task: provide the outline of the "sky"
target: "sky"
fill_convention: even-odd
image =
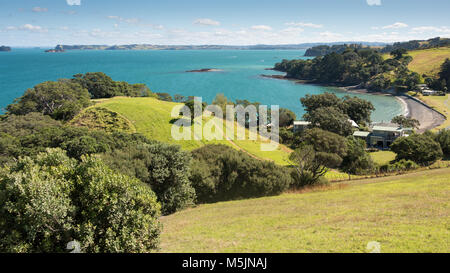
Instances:
[[[317,42],[365,41],[372,42],[392,42],[439,37],[450,37],[450,0],[270,0],[95,0],[0,0],[0,45],[17,46],[54,46],[58,44],[103,44],[108,45],[131,44],[186,45],[217,44],[221,45],[290,44]]]

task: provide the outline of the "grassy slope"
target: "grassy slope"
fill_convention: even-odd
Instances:
[[[441,48],[436,48],[421,50],[409,51],[408,54],[413,57],[413,61],[409,65],[409,69],[420,74],[421,75],[425,74],[431,76],[435,76],[440,70],[440,66],[444,63],[445,59],[450,58],[450,47],[439,47]]]
[[[332,190],[309,192],[298,194],[286,194],[276,197],[204,205],[163,218],[164,230],[162,236],[162,252],[364,252],[369,241],[377,241],[381,243],[383,252],[450,252],[450,169],[440,169],[396,177],[354,182],[350,185],[338,184]]]
[[[141,133],[152,139],[158,140],[162,142],[181,145],[185,150],[190,150],[198,148],[206,144],[217,143],[224,144],[237,149],[241,149],[254,156],[261,159],[270,160],[280,165],[288,165],[289,149],[281,145],[276,151],[264,152],[260,149],[261,140],[255,141],[245,140],[247,141],[234,141],[232,142],[224,140],[220,141],[208,141],[204,140],[200,141],[177,141],[172,138],[171,133],[172,123],[171,112],[173,107],[177,106],[181,107],[181,104],[162,101],[151,98],[129,98],[119,97],[106,100],[100,100],[95,107],[102,107],[117,112],[132,122],[137,132]]]
[[[421,76],[425,74],[429,76],[436,76],[440,70],[440,66],[444,63],[445,59],[450,58],[450,47],[441,47],[439,48],[435,48],[419,50],[408,51],[408,54],[413,57],[413,61],[409,64],[408,68],[412,71],[419,73]],[[383,54],[382,56],[384,60],[391,58],[390,54]]]

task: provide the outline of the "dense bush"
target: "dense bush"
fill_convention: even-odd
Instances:
[[[442,130],[435,136],[435,140],[439,143],[445,156],[448,157],[450,157],[450,130],[446,129],[448,130]]]
[[[162,213],[167,215],[193,205],[195,200],[195,192],[189,180],[189,167],[191,158],[189,153],[182,151],[178,146],[156,143],[148,144],[137,143],[113,150],[102,155],[104,162],[112,168],[124,174],[135,177],[150,186],[157,196],[162,206]]]
[[[153,143],[142,135],[119,132],[106,133],[107,132],[67,126],[62,126],[59,122],[48,119],[40,114],[32,113],[24,116],[9,116],[0,122],[0,142],[4,146],[9,143],[8,149],[0,149],[0,156],[8,157],[12,158],[21,155],[36,155],[37,153],[45,151],[46,148],[61,148],[67,151],[69,156],[78,159],[85,154],[94,154],[107,152],[111,150],[127,146],[131,143]],[[14,146],[11,146],[10,138],[14,139]]]
[[[379,171],[384,173],[395,172],[407,171],[414,170],[419,168],[419,165],[413,161],[409,160],[402,159],[402,160],[380,166]]]
[[[142,84],[130,84],[126,82],[120,82],[112,80],[109,76],[102,72],[96,72],[94,73],[78,74],[74,76],[72,81],[78,83],[82,86],[87,89],[90,94],[92,98],[96,99],[103,98],[109,98],[117,96],[140,97],[148,97],[155,96],[149,89],[146,85]]]
[[[402,137],[397,139],[391,146],[391,150],[397,154],[396,160],[400,160],[404,159],[413,161],[421,165],[430,165],[437,161],[438,159],[442,158],[443,154],[440,144],[437,142],[430,136],[426,134],[419,135],[415,134],[408,137]]]
[[[366,150],[366,145],[365,141],[361,139],[357,139],[353,137],[348,137],[346,143],[347,141],[347,152],[343,159],[340,169],[347,173],[357,175],[365,174],[373,172],[375,168],[375,165],[370,155]]]
[[[287,77],[310,81],[320,83],[344,85],[346,86],[355,85],[359,85],[377,91],[388,89],[393,86],[406,86],[411,87],[420,82],[420,76],[416,73],[409,71],[407,66],[412,59],[411,56],[400,54],[402,52],[396,52],[394,58],[385,60],[380,53],[373,49],[367,48],[347,47],[337,51],[332,50],[322,57],[317,57],[311,60],[285,60],[275,65],[275,70],[286,72]],[[393,84],[390,79],[393,75],[397,80]]]
[[[343,136],[350,136],[353,132],[352,124],[349,121],[349,116],[342,112],[336,107],[323,107],[312,111],[304,115],[305,120],[311,122],[312,126],[317,127],[323,130],[331,132]]]
[[[89,92],[79,84],[68,80],[60,80],[56,82],[45,82],[37,85],[33,88],[27,90],[23,96],[15,100],[13,104],[7,106],[7,113],[15,115],[25,115],[34,112],[38,112],[52,117],[53,119],[66,121],[71,119],[84,108],[91,104]]]
[[[346,138],[334,133],[327,131],[322,130],[318,128],[314,128],[306,130],[302,136],[302,139],[305,144],[313,146],[315,151],[320,152],[334,153],[341,157],[345,156],[347,153],[347,143]]]
[[[44,115],[41,113],[32,112],[25,115],[9,115],[4,117],[4,119],[0,120],[0,132],[1,132],[18,137],[20,137],[28,135],[33,134],[46,127],[61,127],[62,125],[60,122],[55,120],[48,116]]]
[[[305,120],[310,121],[313,125],[322,129],[346,136],[351,134],[352,130],[350,119],[359,124],[363,124],[370,123],[372,113],[375,109],[371,102],[355,97],[346,96],[342,99],[331,93],[326,92],[326,93],[318,95],[307,95],[300,100],[307,113],[304,116]]]
[[[157,249],[160,230],[158,220],[160,207],[153,192],[139,181],[112,171],[98,159],[84,156],[81,162],[70,159],[60,150],[56,149],[40,154],[34,159],[27,157],[21,158],[13,164],[0,170],[0,252],[40,253],[45,252],[65,252],[67,244],[74,240],[80,243],[82,251],[90,253],[125,252],[149,252]]]
[[[244,153],[223,145],[208,145],[192,152],[194,160],[191,165],[192,166],[190,179],[196,191],[198,203],[203,203],[223,201],[266,196],[276,195],[281,193],[289,187],[291,180],[288,170],[282,167],[277,166],[271,162],[266,162],[254,159]]]

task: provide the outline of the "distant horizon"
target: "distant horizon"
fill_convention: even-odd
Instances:
[[[332,43],[348,41],[377,42],[389,43],[413,40],[423,40],[433,37],[450,38],[450,22],[448,16],[450,0],[434,0],[432,5],[419,0],[348,0],[344,1],[328,0],[280,0],[275,2],[271,0],[229,0],[225,1],[193,0],[189,1],[177,0],[130,0],[126,1],[86,0],[16,0],[2,2],[0,13],[0,43],[15,47],[51,47],[58,44],[73,45],[116,45],[139,44],[166,45],[221,45],[228,46],[269,45],[285,45],[311,43]]]
[[[61,43],[53,45],[29,45],[25,46],[19,45],[14,45],[0,44],[0,46],[5,46],[13,48],[53,48],[59,45],[74,46],[79,46],[77,45],[86,46],[113,46],[136,45],[142,45],[165,46],[213,46],[236,47],[240,47],[263,46],[293,46],[300,45],[319,44],[324,45],[339,44],[372,44],[389,45],[398,42],[406,42],[410,40],[406,40],[404,41],[383,42],[373,41],[347,41],[325,42],[306,42],[302,43],[282,44],[220,44],[170,44],[136,43],[110,44],[103,43],[89,44],[80,43],[80,44]],[[419,40],[426,40],[431,39],[437,37],[432,37],[424,39],[416,39]]]

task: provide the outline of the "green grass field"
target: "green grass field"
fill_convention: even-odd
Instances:
[[[162,101],[152,98],[135,98],[115,97],[117,98],[96,100],[96,105],[87,109],[75,118],[76,122],[82,124],[87,122],[80,121],[79,117],[88,116],[83,113],[93,108],[102,108],[117,112],[120,116],[125,118],[130,121],[136,131],[152,139],[167,143],[180,145],[184,150],[191,150],[202,147],[207,144],[223,144],[245,152],[258,159],[269,160],[281,165],[289,165],[288,158],[291,150],[281,144],[275,151],[261,151],[261,145],[264,141],[260,139],[254,141],[248,140],[242,141],[236,140],[232,141],[224,140],[214,140],[210,141],[204,140],[198,141],[194,140],[182,141],[173,140],[171,133],[173,120],[171,114],[173,107],[181,107],[181,104]],[[204,125],[208,120],[204,118]],[[223,128],[227,128],[224,122]],[[245,134],[248,135],[248,129]]]
[[[370,153],[370,155],[375,163],[379,165],[382,165],[387,164],[396,159],[396,155],[394,152],[388,151],[380,151],[378,152]]]
[[[450,58],[450,47],[441,47],[439,48],[435,48],[418,50],[408,51],[408,55],[413,56],[413,61],[409,64],[408,68],[412,71],[419,73],[421,76],[425,74],[429,76],[436,76],[439,71],[440,71],[440,67],[444,62],[447,58]],[[385,60],[393,57],[389,54],[383,54],[382,56]]]
[[[161,252],[167,253],[178,252],[239,252],[254,253],[269,252],[273,253],[294,252],[365,252],[367,244],[373,240],[381,243],[381,252],[450,252],[450,169],[441,169],[400,176],[335,184],[328,189],[320,189],[297,193],[292,193],[274,197],[204,205],[162,218],[163,228]]]
[[[450,58],[450,47],[439,47],[441,48],[436,48],[421,50],[409,51],[408,54],[413,57],[413,61],[409,65],[409,69],[420,74],[421,75],[425,74],[431,76],[435,76],[440,71],[440,67],[444,62],[448,58]]]

